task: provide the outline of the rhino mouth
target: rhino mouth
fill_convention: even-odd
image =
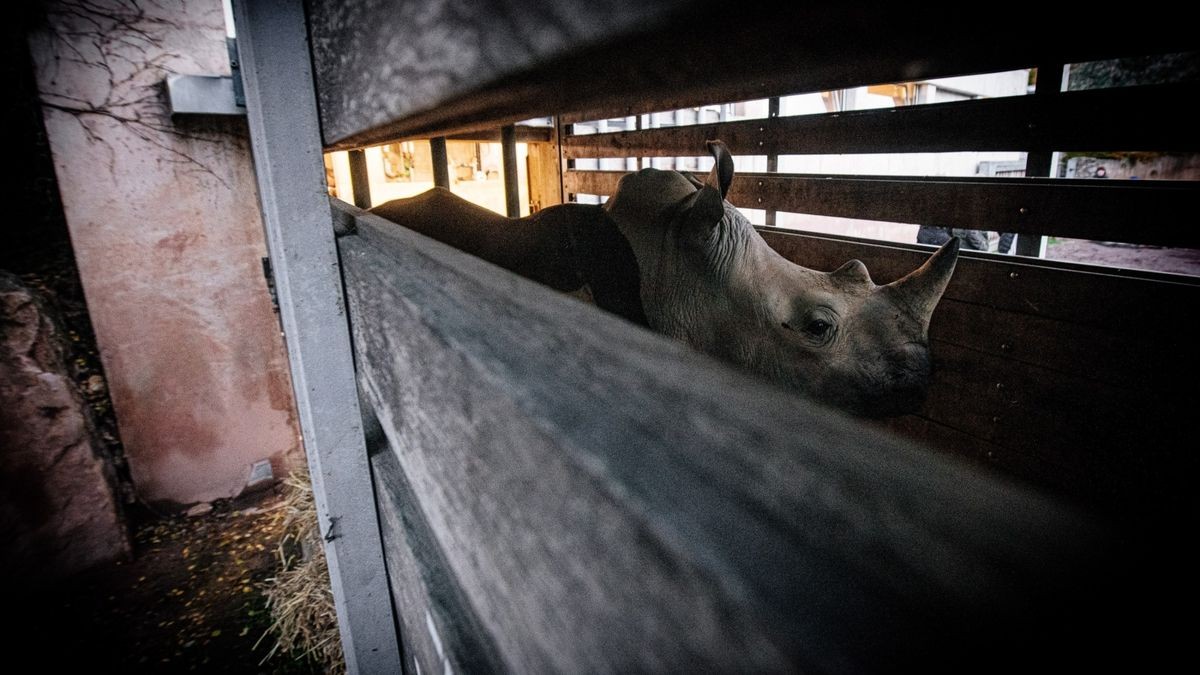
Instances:
[[[932,367],[927,346],[913,342],[846,377],[829,382],[821,394],[840,408],[858,416],[870,418],[880,418],[914,413],[922,407],[926,399],[932,374]]]

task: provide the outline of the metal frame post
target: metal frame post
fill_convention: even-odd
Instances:
[[[401,662],[356,388],[355,374],[330,208],[327,198],[320,135],[304,9],[301,0],[237,0],[234,5],[252,147],[269,252],[271,256],[300,422],[328,565],[347,668],[350,673],[401,673]]]
[[[1033,95],[1043,102],[1059,95],[1062,89],[1062,75],[1065,64],[1059,61],[1050,62],[1040,61],[1038,65],[1037,81]],[[1053,177],[1053,151],[1049,150],[1028,152],[1025,173],[1025,177]],[[1046,240],[1042,235],[1018,234],[1014,246],[1014,254],[1033,257],[1044,257]]]
[[[505,197],[507,216],[513,218],[521,217],[521,207],[519,193],[518,169],[517,165],[516,130],[514,125],[506,125],[501,128],[500,133],[501,137],[502,165]]]
[[[448,154],[445,137],[434,137],[429,140],[431,152],[431,159],[433,167],[434,186],[449,189],[451,186],[448,163]]]
[[[768,98],[768,121],[774,121],[779,117],[781,108],[779,96]],[[767,154],[766,163],[766,171],[769,173],[778,173],[778,154],[774,152],[774,148],[772,148],[772,152]],[[768,227],[772,227],[776,226],[776,209],[766,209],[764,217],[764,225]]]
[[[348,157],[350,170],[354,204],[359,208],[368,209],[372,207],[369,175],[369,171],[364,149],[357,149],[348,151]]]

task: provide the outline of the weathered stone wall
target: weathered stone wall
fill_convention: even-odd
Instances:
[[[67,362],[64,333],[50,308],[14,276],[0,271],[0,540],[0,569],[28,582],[80,571],[95,564],[128,555],[131,546],[116,496],[115,479],[110,466],[101,458],[85,405],[73,382]]]
[[[246,488],[253,464],[268,459],[278,477],[299,449],[287,362],[259,264],[265,250],[245,121],[172,119],[166,107],[163,81],[168,74],[229,74],[220,0],[171,0],[142,4],[116,0],[49,0],[43,25],[29,35],[41,102],[68,225],[134,484],[142,500],[162,505],[183,504],[234,496]]]

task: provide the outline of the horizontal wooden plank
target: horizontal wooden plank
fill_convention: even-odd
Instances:
[[[444,134],[471,128],[487,128],[546,114],[605,108],[617,111],[613,116],[644,112],[638,101],[652,101],[659,109],[877,83],[1005,70],[1055,60],[1059,62],[1187,49],[1197,42],[1182,9],[1129,14],[1094,13],[1049,21],[1027,21],[1035,6],[983,8],[980,13],[915,13],[902,6],[882,4],[868,8],[831,3],[762,3],[738,7],[736,20],[716,20],[730,15],[727,3],[701,2],[568,1],[549,4],[539,0],[492,3],[467,13],[452,4],[428,6],[392,0],[371,3],[315,0],[309,4],[314,64],[325,144],[332,149],[362,146],[399,138]],[[1062,34],[1120,36],[1113,40],[1062,40]],[[846,36],[853,35],[853,50],[847,49]]]
[[[735,176],[727,198],[735,206],[831,216],[1112,241],[1200,248],[1200,229],[1191,226],[1191,216],[1200,204],[1200,181],[1107,181],[1025,178],[932,178],[744,173]],[[612,195],[624,171],[568,171],[564,173],[564,190],[569,193]]]
[[[1118,513],[1173,512],[1196,518],[1200,509],[1189,483],[1194,467],[1194,436],[1184,420],[1200,403],[1200,398],[1185,391],[1135,392],[1115,386],[1098,384],[1092,379],[1037,367],[935,340],[935,374],[929,398],[920,415],[1005,449],[1000,456],[1008,459],[1008,469],[1020,471],[1017,475],[1028,480],[1055,483],[1063,492]],[[1037,464],[1012,462],[1013,452],[1032,458]]]
[[[1094,530],[1049,501],[931,453],[908,447],[830,410],[759,382],[668,340],[372,216],[357,214],[357,233],[339,239],[361,382],[442,556],[508,671],[812,669],[850,671],[976,663],[980,652],[1002,660],[1014,640],[1038,642],[1054,659],[1076,658],[1079,649],[1049,626],[1091,624],[1097,610],[1085,599],[1098,592],[1078,572],[1111,564],[1112,550],[1095,542]],[[1052,619],[1034,609],[1046,605],[1071,609]]]
[[[970,461],[983,470],[995,471],[1011,479],[1015,478],[1030,485],[1086,503],[1119,521],[1124,520],[1136,525],[1143,521],[1145,511],[1138,508],[1123,495],[1114,499],[1110,484],[1101,489],[1081,478],[1079,471],[1023,450],[1003,446],[952,426],[920,415],[907,415],[881,421],[880,426],[890,432],[928,448]]]
[[[553,137],[553,129],[549,127],[539,127],[520,125],[515,125],[515,140],[519,143],[550,143]],[[501,143],[501,133],[498,129],[484,129],[446,136],[447,140]]]
[[[962,250],[954,277],[944,297],[962,302],[1069,323],[1091,326],[1129,337],[1147,334],[1143,322],[1125,320],[1121,317],[1155,317],[1174,316],[1183,308],[1200,306],[1200,280],[1176,275],[1123,272],[1061,262]],[[767,242],[789,260],[818,270],[832,271],[849,259],[861,259],[867,266],[876,283],[888,283],[917,268],[933,249],[927,246],[872,242],[841,237],[772,230],[761,232]],[[1187,327],[1174,328],[1152,335],[1165,351],[1184,354],[1184,343],[1175,343],[1176,335],[1189,335]]]
[[[1126,150],[1193,151],[1200,149],[1200,135],[1193,133],[1194,115],[1177,103],[1191,94],[1191,84],[1071,92],[1051,97],[1024,96],[835,113],[783,117],[606,133],[562,136],[563,153],[566,158],[648,156],[652,157],[705,155],[705,140],[720,138],[736,155],[947,152],[954,151],[1101,151]]]
[[[1094,322],[1110,324],[1102,327],[1049,319],[1020,312],[1000,310],[987,306],[946,299],[940,304],[930,329],[931,337],[997,357],[1091,380],[1092,386],[1104,385],[1152,395],[1186,390],[1188,383],[1200,378],[1200,355],[1185,346],[1200,342],[1200,333],[1195,326],[1182,327],[1168,336],[1138,326],[1137,322],[1113,322],[1101,298],[1095,297],[1091,304]]]
[[[494,645],[456,582],[449,574],[449,569],[418,500],[387,440],[369,401],[363,397],[364,428],[372,467],[372,477],[390,589],[406,662],[414,665],[413,671],[486,673],[502,671],[501,662]]]

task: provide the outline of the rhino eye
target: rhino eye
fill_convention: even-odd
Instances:
[[[812,319],[805,324],[804,331],[816,337],[824,337],[832,327],[832,324],[822,319]]]
[[[799,333],[815,343],[820,344],[826,343],[831,337],[834,331],[834,324],[829,320],[823,318],[813,317],[809,317],[804,323],[798,326],[794,326],[786,322],[782,324],[783,328]]]

